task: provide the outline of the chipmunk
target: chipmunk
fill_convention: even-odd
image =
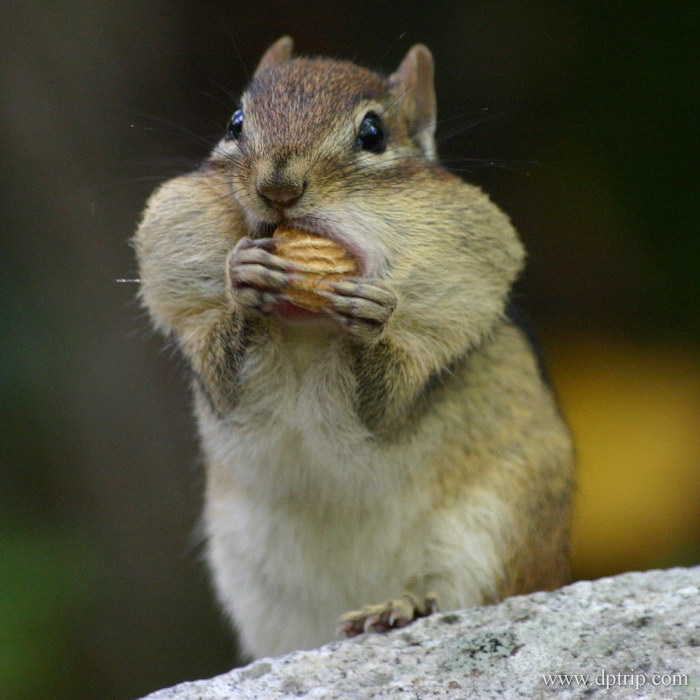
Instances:
[[[238,631],[244,651],[253,658],[319,646],[337,637],[337,624],[348,635],[400,627],[428,613],[496,602],[510,595],[558,587],[567,581],[568,537],[573,463],[571,438],[527,338],[508,313],[509,292],[523,265],[524,249],[506,215],[479,190],[439,165],[435,142],[436,106],[431,52],[422,44],[413,47],[388,79],[345,60],[292,57],[292,39],[283,36],[265,52],[223,138],[197,170],[166,182],[151,195],[134,239],[140,270],[140,296],[156,327],[175,340],[191,369],[195,411],[206,463],[205,524],[208,560],[219,599]],[[356,261],[357,274],[330,282],[319,292],[327,305],[318,314],[295,307],[288,292],[304,267],[279,255],[272,232],[281,225],[322,236],[340,245]]]

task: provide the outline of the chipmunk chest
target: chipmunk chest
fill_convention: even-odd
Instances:
[[[332,341],[337,337],[338,332],[331,320],[322,316],[318,319],[300,322],[280,322],[282,341],[282,351],[286,357],[288,371],[292,371],[299,382],[303,382],[308,371],[322,362],[327,361],[327,357]]]
[[[352,376],[339,346],[337,330],[320,325],[312,328],[306,327],[285,329],[279,342],[250,357],[243,371],[244,379],[239,403],[231,415],[221,420],[204,420],[199,424],[205,450],[220,470],[229,470],[248,490],[270,496],[298,498],[305,501],[319,498],[332,499],[347,486],[348,474],[357,464],[364,473],[372,460],[372,445],[367,439],[367,432],[355,414],[352,401]]]

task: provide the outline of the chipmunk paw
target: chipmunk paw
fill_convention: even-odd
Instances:
[[[437,597],[431,593],[421,600],[411,593],[405,593],[401,598],[388,601],[382,604],[366,606],[359,610],[346,613],[340,617],[338,630],[348,637],[353,637],[363,633],[374,632],[382,633],[390,630],[404,627],[414,620],[431,614],[437,611]]]
[[[291,276],[298,266],[276,255],[269,250],[272,246],[272,239],[260,239],[242,238],[228,256],[226,272],[229,288],[234,299],[242,306],[266,314],[271,313],[280,298],[281,292],[289,284]]]
[[[325,285],[330,287],[332,291],[320,290],[317,293],[330,301],[327,312],[345,331],[356,338],[370,341],[379,336],[393,313],[397,303],[397,299],[394,293],[376,283],[368,282],[355,278],[349,278],[338,281],[325,281]]]

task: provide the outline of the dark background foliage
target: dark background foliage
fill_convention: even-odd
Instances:
[[[436,57],[441,151],[465,178],[482,186],[513,218],[531,254],[527,273],[518,288],[545,345],[565,410],[576,432],[581,458],[580,494],[574,546],[576,574],[584,578],[630,569],[695,563],[700,557],[700,442],[697,427],[700,404],[700,258],[694,144],[696,132],[697,3],[664,3],[470,1],[456,2],[212,2],[109,0],[4,2],[1,19],[2,225],[0,416],[0,695],[4,698],[127,698],[188,678],[212,675],[233,665],[236,649],[210,595],[196,531],[202,478],[181,363],[151,331],[134,298],[135,286],[114,281],[137,276],[129,240],[147,195],[158,181],[194,166],[218,137],[263,49],[282,33],[292,34],[301,53],[335,55],[390,72],[413,42],[426,42]]]

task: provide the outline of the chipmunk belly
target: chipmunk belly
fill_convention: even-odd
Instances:
[[[250,405],[245,395],[229,420],[202,414],[207,404],[198,405],[203,446],[207,458],[208,482],[204,519],[207,533],[209,561],[221,602],[240,630],[243,646],[256,657],[316,646],[334,639],[338,616],[349,609],[402,592],[408,579],[421,571],[423,548],[419,538],[406,544],[423,507],[407,508],[405,501],[388,497],[399,488],[400,474],[407,474],[406,462],[416,463],[416,457],[389,456],[373,442],[353,413],[347,372],[332,338],[324,343],[286,343],[280,351],[285,356],[274,373],[261,370]],[[275,394],[263,412],[255,396]],[[287,341],[296,337],[295,329],[286,334]]]
[[[502,558],[499,537],[505,507],[495,495],[449,495],[458,501],[443,510],[434,506],[441,496],[425,485],[435,482],[429,472],[455,459],[443,440],[427,438],[428,423],[418,426],[415,438],[388,445],[374,440],[353,413],[349,381],[342,358],[332,339],[326,351],[317,352],[301,374],[287,354],[275,373],[265,372],[254,396],[277,392],[263,412],[243,399],[231,420],[199,420],[209,469],[205,516],[209,561],[221,602],[240,630],[243,647],[254,656],[276,655],[333,641],[338,615],[366,604],[399,596],[415,581],[426,583],[450,608],[481,603],[497,577]],[[498,513],[495,522],[484,518],[484,512]]]
[[[334,639],[338,617],[344,612],[360,606],[369,600],[379,600],[404,589],[410,574],[421,570],[421,547],[406,545],[406,519],[390,509],[360,518],[320,513],[302,503],[269,504],[231,492],[227,497],[207,502],[206,516],[209,538],[208,554],[221,600],[239,627],[244,645],[256,656],[281,654],[295,649],[315,647]]]

